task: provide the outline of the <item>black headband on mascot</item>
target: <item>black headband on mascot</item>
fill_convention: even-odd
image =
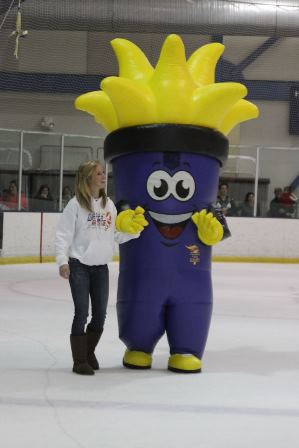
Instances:
[[[104,156],[106,161],[109,162],[115,158],[132,153],[153,152],[170,152],[193,153],[200,154],[217,159],[222,167],[228,156],[229,146],[228,139],[220,132],[209,128],[190,125],[174,124],[151,124],[120,128],[110,133],[106,138],[104,144]]]

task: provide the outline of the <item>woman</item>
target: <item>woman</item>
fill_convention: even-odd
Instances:
[[[39,188],[39,189],[33,201],[33,210],[43,212],[50,212],[54,211],[54,201],[52,196],[50,190],[49,186],[46,184],[42,184]]]
[[[239,211],[239,216],[244,217],[253,217],[254,215],[254,208],[255,196],[253,192],[247,192],[245,196],[243,204],[240,206]],[[260,211],[259,204],[257,204],[257,216],[261,215],[260,214]]]
[[[100,368],[94,352],[103,331],[108,299],[108,287],[109,276],[107,264],[112,260],[114,248],[114,242],[123,243],[139,236],[144,227],[148,224],[143,215],[145,210],[138,206],[134,211],[129,209],[122,212],[118,215],[114,204],[105,194],[105,185],[106,179],[104,169],[98,161],[85,161],[79,167],[76,178],[75,195],[68,203],[63,212],[57,228],[56,237],[56,257],[60,276],[69,280],[75,311],[71,332],[70,340],[74,364],[73,372],[85,375],[91,375]],[[85,332],[89,306],[89,295],[91,300],[92,317]]]
[[[69,201],[73,196],[72,192],[69,186],[67,185],[63,187],[62,194],[62,208],[64,209],[67,204]]]
[[[17,210],[18,206],[18,189],[16,181],[13,180],[9,182],[8,190],[6,190],[5,198],[3,200],[4,205],[9,209],[12,210]],[[21,210],[28,210],[28,203],[27,199],[25,195],[22,190],[21,195]]]

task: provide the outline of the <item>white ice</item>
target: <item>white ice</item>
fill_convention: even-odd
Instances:
[[[214,292],[214,313],[201,374],[187,375],[177,374],[167,371],[168,347],[166,337],[160,341],[154,353],[153,368],[148,371],[132,371],[122,367],[123,344],[119,341],[115,308],[118,263],[110,263],[111,286],[110,299],[105,331],[98,349],[101,369],[93,378],[73,374],[69,338],[73,309],[68,283],[59,277],[54,264],[0,266],[0,446],[4,448],[99,448],[186,448],[296,448],[299,443],[299,265],[213,263]]]

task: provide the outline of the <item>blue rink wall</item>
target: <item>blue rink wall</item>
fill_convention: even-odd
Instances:
[[[282,262],[291,263],[299,263],[299,220],[291,219],[247,218],[233,218],[226,219],[233,236],[213,247],[213,260],[218,261]],[[38,213],[8,212],[3,214],[3,238],[0,259],[0,264],[12,263],[41,262],[54,261],[54,242],[56,225],[60,215],[59,213]],[[118,258],[118,246],[115,245],[115,257]]]

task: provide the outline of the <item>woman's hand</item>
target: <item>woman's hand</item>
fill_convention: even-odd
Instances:
[[[70,275],[70,271],[69,266],[68,264],[64,264],[59,267],[59,274],[62,278],[67,279],[68,279]]]

